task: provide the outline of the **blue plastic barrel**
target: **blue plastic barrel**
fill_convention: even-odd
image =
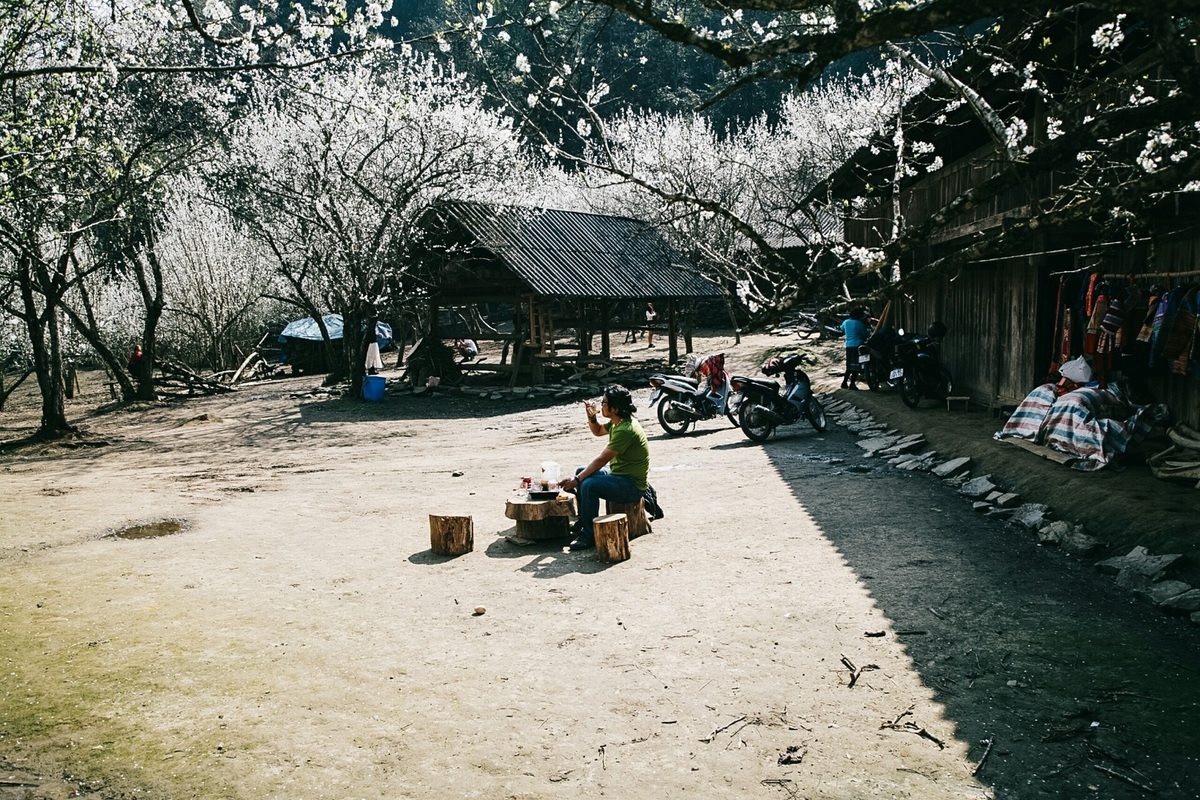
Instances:
[[[383,376],[375,375],[369,375],[363,377],[363,400],[370,402],[383,402],[385,389],[386,380]]]

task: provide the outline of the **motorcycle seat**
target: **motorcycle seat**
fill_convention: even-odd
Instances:
[[[689,385],[695,388],[699,386],[699,381],[695,378],[688,376],[673,374],[664,374],[653,375],[652,379],[660,379],[664,382],[681,383]]]

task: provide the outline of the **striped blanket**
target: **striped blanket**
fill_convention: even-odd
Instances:
[[[1047,383],[1034,389],[1017,408],[1001,431],[995,434],[996,439],[1019,438],[1043,445],[1074,458],[1073,468],[1085,471],[1099,470],[1108,465],[1113,458],[1126,450],[1130,442],[1148,433],[1153,424],[1165,416],[1165,406],[1129,406],[1116,390],[1082,387],[1056,398],[1054,384]]]

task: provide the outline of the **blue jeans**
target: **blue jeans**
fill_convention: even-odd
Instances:
[[[579,520],[582,528],[581,537],[585,539],[594,539],[593,522],[599,514],[599,504],[601,499],[609,500],[619,503],[634,503],[642,497],[643,492],[627,477],[612,475],[607,466],[580,482],[577,492],[579,508]],[[578,467],[575,473],[577,477],[584,467]]]

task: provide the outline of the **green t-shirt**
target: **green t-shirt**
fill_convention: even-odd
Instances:
[[[618,424],[608,423],[608,448],[618,453],[608,465],[612,474],[627,477],[643,492],[647,487],[650,462],[647,438],[639,422],[634,417]]]

